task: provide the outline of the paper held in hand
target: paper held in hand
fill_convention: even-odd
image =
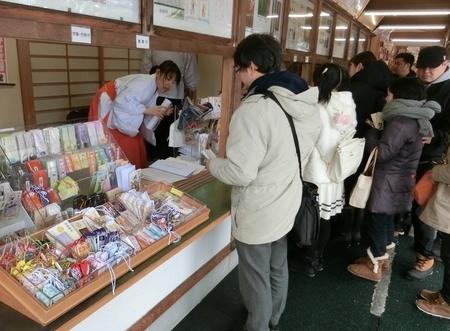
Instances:
[[[203,149],[205,150],[201,150],[203,151],[201,152],[204,157],[205,155],[205,158],[209,159],[216,158],[216,156],[214,152],[213,153],[211,149]]]
[[[145,127],[149,130],[155,130],[157,127],[160,121],[160,120],[158,117],[149,115],[145,115],[144,118],[144,123]],[[168,109],[172,102],[168,99],[166,98],[161,105],[163,108],[164,106],[164,112]]]
[[[383,130],[383,121],[382,112],[378,112],[376,113],[372,113],[371,115],[372,123],[374,124],[374,128],[378,129],[379,130]]]

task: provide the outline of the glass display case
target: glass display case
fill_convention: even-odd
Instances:
[[[356,54],[358,54],[366,50],[367,48],[368,39],[368,35],[366,33],[360,32],[357,45],[357,50]]]
[[[355,56],[356,54],[356,50],[358,35],[358,31],[356,28],[352,28],[349,41],[347,55],[347,60],[349,60]]]
[[[231,38],[232,28],[233,1],[222,1],[218,0],[206,1],[170,0],[155,0],[153,6],[153,25],[158,26],[203,34],[208,35],[226,38]]]
[[[136,23],[140,22],[140,0],[117,0],[113,1],[83,0],[10,0],[3,0],[6,2],[49,9],[72,13],[92,16],[123,21]]]
[[[310,52],[311,35],[314,18],[314,12],[315,4],[307,0],[293,0],[289,3],[290,5],[288,19],[288,24],[286,40],[286,48],[306,52]]]
[[[80,209],[102,203],[105,199],[105,193],[118,187],[118,179],[117,174],[121,167],[128,164],[128,160],[105,126],[101,121],[69,124],[42,128],[34,127],[26,127],[3,130],[0,136],[0,168],[3,174],[3,180],[9,184],[12,192],[16,192],[23,206],[30,216],[38,230],[45,228],[73,216],[74,209]]]
[[[333,52],[333,57],[340,58],[344,58],[345,54],[345,47],[347,43],[347,39],[349,26],[349,23],[345,21],[338,17],[337,21],[334,35]]]
[[[247,36],[253,33],[267,33],[273,36],[278,40],[280,40],[280,34],[282,23],[282,16],[284,1],[280,0],[264,1],[266,0],[250,0],[247,7],[245,35]]]
[[[333,15],[328,12],[322,11],[320,15],[320,20],[318,36],[316,54],[326,56],[330,56],[331,37],[333,22]]]

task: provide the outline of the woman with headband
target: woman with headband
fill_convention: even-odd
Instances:
[[[319,92],[318,103],[316,108],[320,113],[322,126],[315,147],[304,166],[304,179],[314,183],[319,186],[319,196],[321,221],[318,242],[310,246],[302,246],[299,260],[290,261],[290,269],[301,273],[309,277],[313,277],[315,272],[323,270],[323,253],[330,236],[331,228],[330,220],[337,214],[341,213],[345,202],[344,185],[343,181],[338,183],[331,180],[327,174],[327,166],[332,159],[340,140],[354,130],[357,122],[354,102],[351,94],[348,90],[350,82],[348,71],[339,65],[331,63],[326,63],[316,69],[313,75],[314,85],[318,87]]]

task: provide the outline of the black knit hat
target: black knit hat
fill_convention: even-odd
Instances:
[[[441,65],[447,58],[447,52],[446,48],[439,46],[430,46],[421,50],[419,53],[416,68],[435,68]]]

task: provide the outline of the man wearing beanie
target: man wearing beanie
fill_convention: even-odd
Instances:
[[[407,271],[406,277],[415,280],[423,279],[432,273],[434,260],[433,245],[433,240],[436,234],[435,227],[441,231],[442,241],[440,256],[444,265],[443,285],[440,291],[424,289],[420,292],[421,299],[416,299],[416,306],[422,311],[433,316],[450,319],[450,228],[448,224],[449,198],[446,190],[450,185],[449,159],[450,151],[448,143],[450,127],[450,72],[448,68],[447,53],[445,48],[437,46],[431,46],[420,51],[417,64],[418,70],[418,77],[428,84],[427,93],[427,99],[437,101],[441,106],[441,113],[436,115],[431,121],[433,128],[434,136],[424,140],[424,145],[417,173],[420,177],[427,170],[433,168],[432,179],[438,184],[438,189],[423,210],[416,214],[417,206],[414,202],[412,212],[417,259],[413,268]],[[447,156],[441,157],[446,152]]]
[[[417,64],[418,72],[418,76],[427,86],[427,100],[433,100],[437,102],[441,105],[441,113],[436,114],[430,121],[433,127],[434,137],[424,137],[423,140],[424,145],[416,175],[418,181],[428,169],[432,169],[441,159],[447,145],[447,141],[450,130],[450,71],[448,67],[447,51],[444,47],[436,46],[431,46],[423,49],[419,52]],[[420,220],[417,214],[418,204],[414,201],[411,214],[414,228],[416,259],[414,266],[405,273],[406,278],[413,280],[421,280],[433,273],[433,268],[435,255],[433,251],[433,244],[437,231]]]

